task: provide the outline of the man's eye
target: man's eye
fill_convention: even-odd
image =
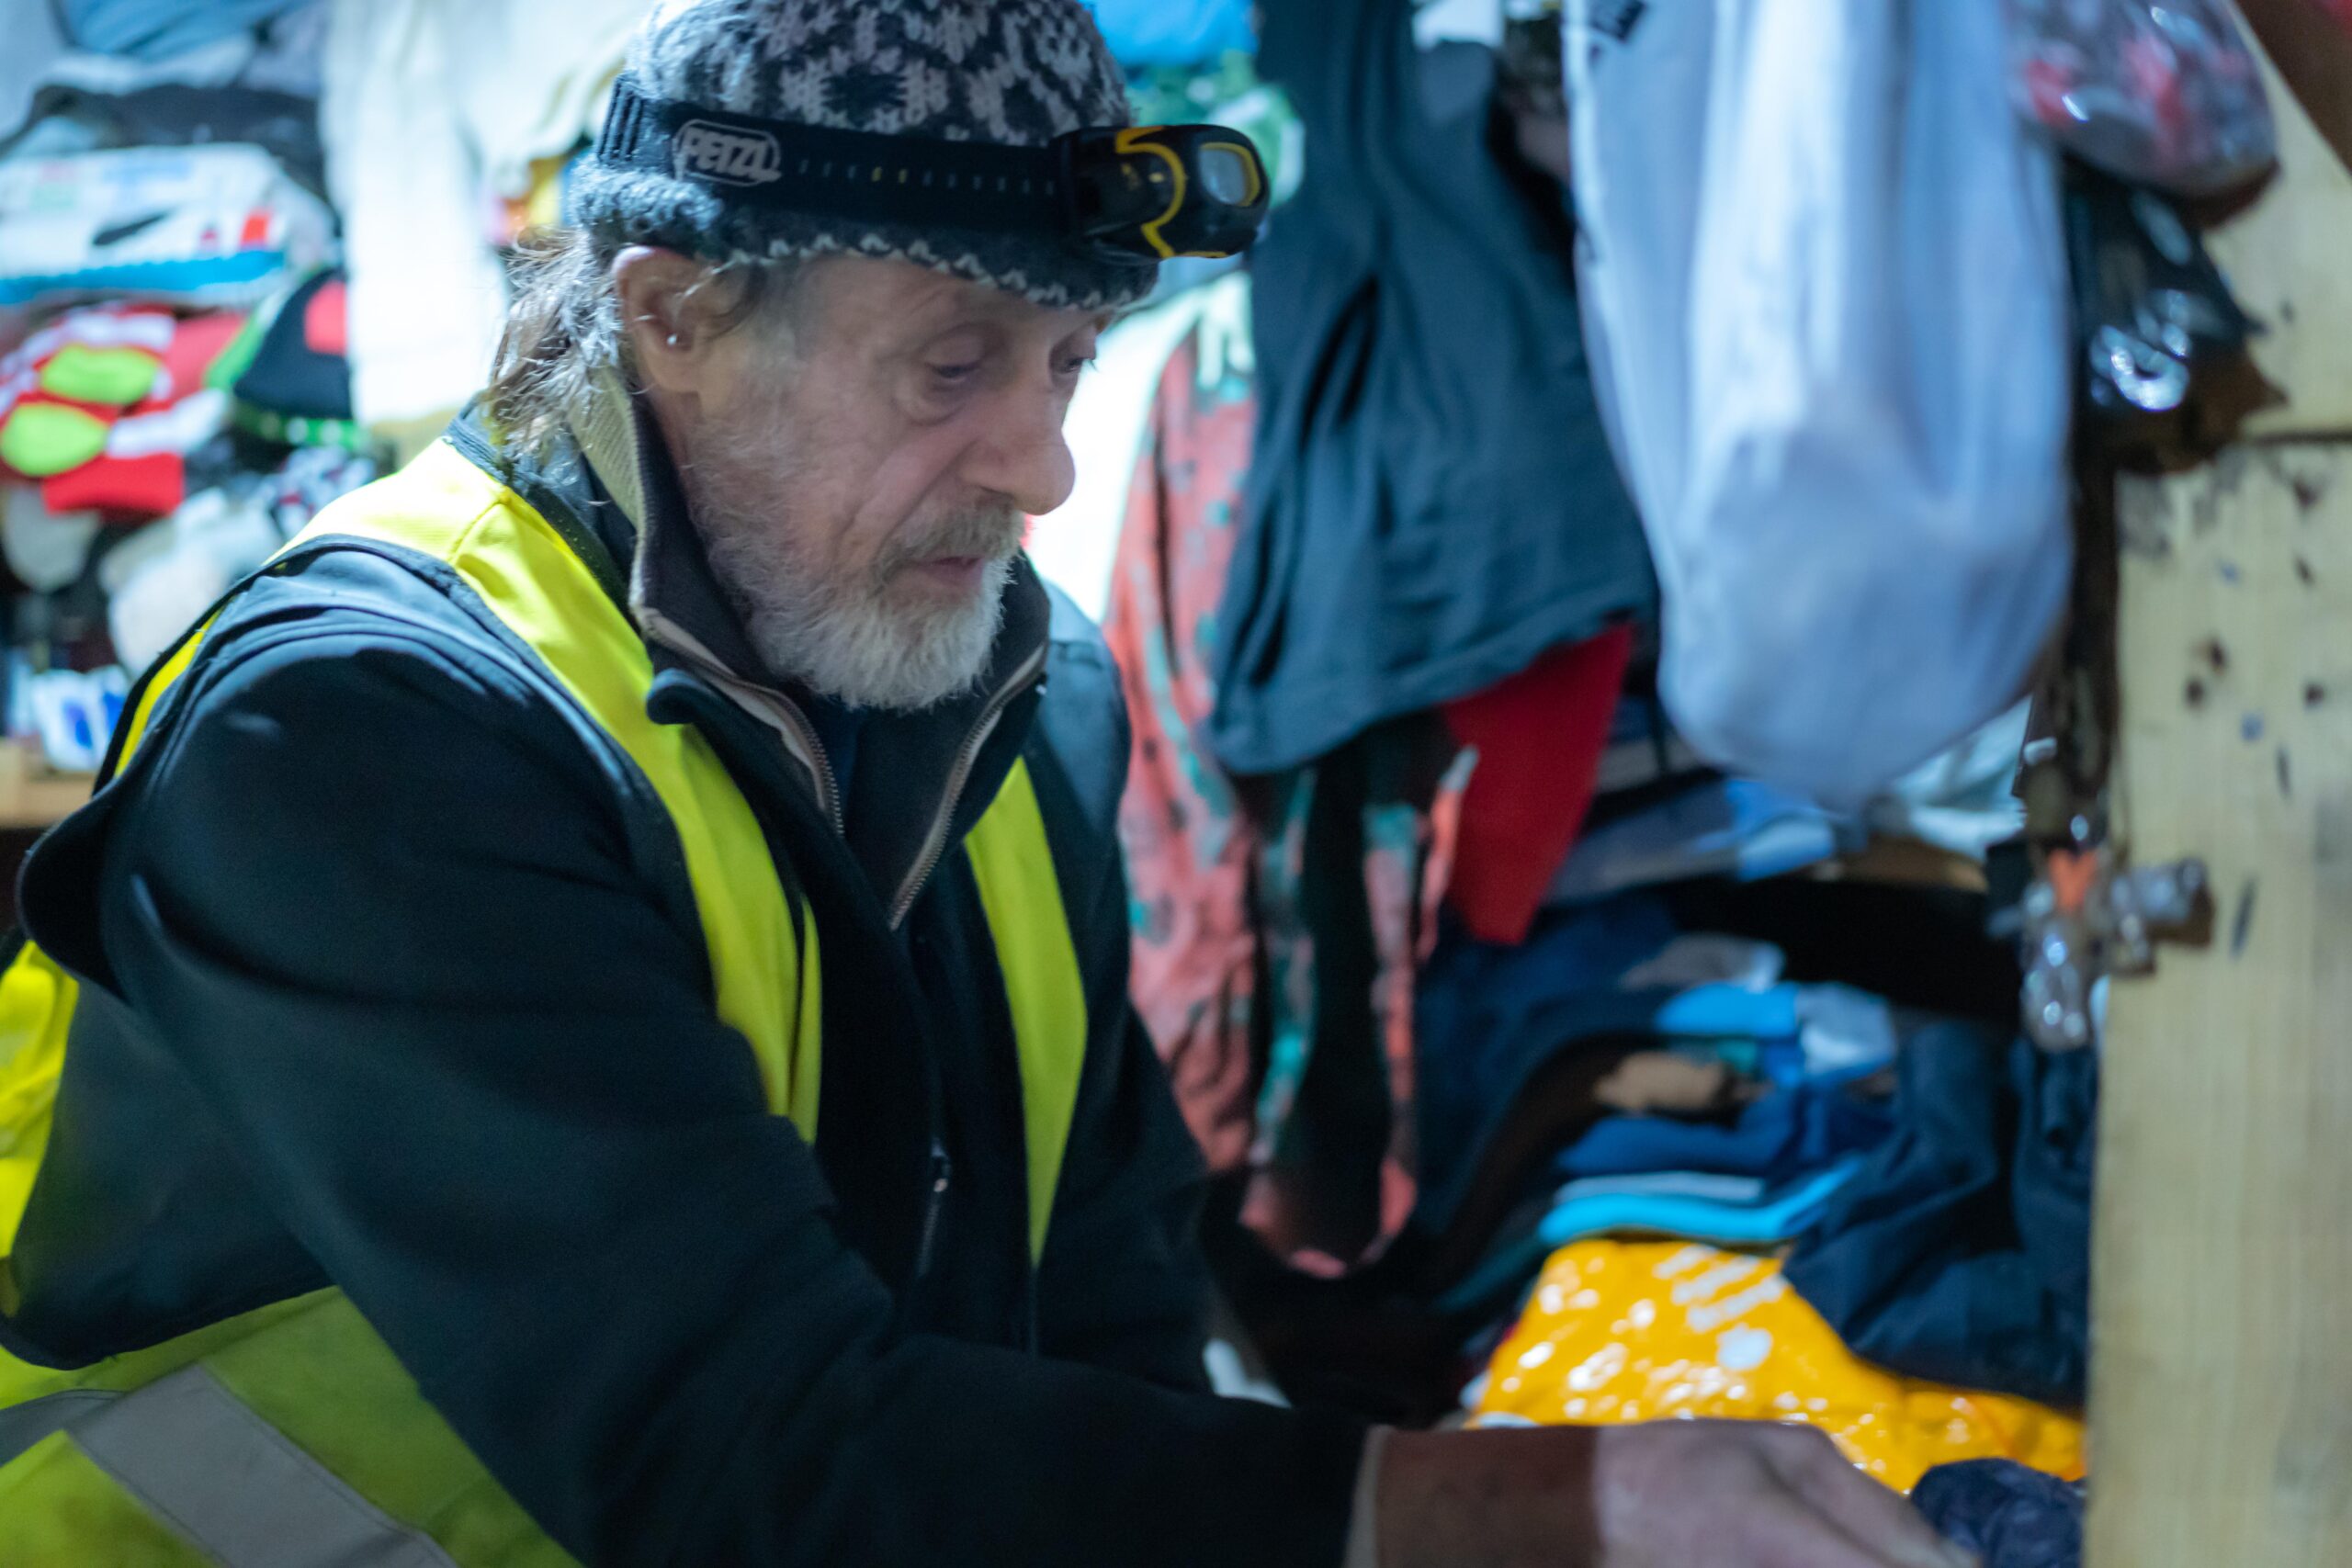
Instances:
[[[1060,372],[1067,377],[1080,376],[1097,363],[1097,355],[1091,354],[1065,358]]]
[[[977,375],[980,367],[978,361],[950,365],[934,365],[930,367],[935,378],[944,385],[957,385],[969,381]]]

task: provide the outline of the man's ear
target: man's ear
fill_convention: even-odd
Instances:
[[[711,271],[705,264],[674,251],[635,244],[622,249],[613,261],[612,276],[636,366],[645,381],[673,394],[687,395],[699,391],[709,348],[717,333],[710,290],[703,287]]]

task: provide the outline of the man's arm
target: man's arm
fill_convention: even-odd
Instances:
[[[1197,1233],[1204,1175],[1202,1158],[1175,1103],[1164,1069],[1126,995],[1126,935],[1124,885],[1114,864],[1091,920],[1078,923],[1096,954],[1089,978],[1090,1038],[1086,1068],[1038,1285],[1041,1347],[1046,1354],[1127,1371],[1170,1388],[1204,1389],[1207,1272]]]
[[[834,1231],[822,1175],[788,1122],[767,1112],[749,1051],[712,1010],[698,930],[639,878],[620,819],[582,743],[520,680],[375,631],[324,636],[243,653],[159,740],[111,829],[101,887],[102,937],[125,997],[182,1064],[287,1225],[368,1316],[447,1418],[531,1514],[589,1562],[1337,1563],[1362,1429],[1353,1424],[1166,1392],[1111,1372],[890,1330],[891,1298]]]

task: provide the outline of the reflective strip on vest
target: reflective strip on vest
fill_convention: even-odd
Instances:
[[[234,1398],[201,1364],[185,1368],[130,1393],[117,1396],[62,1428],[76,1447],[147,1509],[228,1568],[457,1568],[455,1562],[426,1535],[395,1522]]]

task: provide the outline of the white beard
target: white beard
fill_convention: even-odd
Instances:
[[[770,404],[755,402],[732,426],[699,432],[704,461],[682,466],[681,476],[710,566],[771,674],[798,682],[816,694],[854,707],[910,712],[929,708],[971,689],[985,672],[1001,623],[1004,595],[1024,525],[1019,512],[1000,500],[909,525],[857,569],[829,558],[777,508],[774,497],[792,494],[803,466],[779,446],[779,433],[791,428],[781,383]],[[978,589],[967,602],[903,604],[890,590],[900,570],[945,555],[987,561]]]
[[[895,605],[863,583],[847,592],[807,568],[787,537],[765,530],[725,533],[707,540],[711,567],[742,615],[745,630],[771,672],[800,682],[818,694],[855,707],[911,712],[933,706],[971,689],[984,672],[1001,623],[1012,563],[1001,558],[989,563],[980,590],[969,604],[910,609]]]

